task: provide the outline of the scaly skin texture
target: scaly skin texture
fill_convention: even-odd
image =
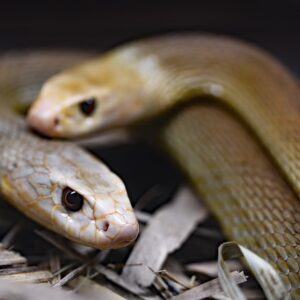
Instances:
[[[145,121],[177,106],[176,116],[169,117],[159,131],[162,141],[171,155],[178,163],[219,220],[228,237],[251,249],[273,264],[280,273],[290,292],[297,297],[300,286],[300,206],[299,202],[300,190],[300,91],[297,83],[283,66],[268,54],[246,43],[223,37],[191,35],[159,37],[131,43],[112,51],[100,58],[58,74],[45,83],[35,105],[28,116],[32,126],[49,135],[69,137],[116,126],[125,126],[138,121]],[[80,112],[78,104],[88,97],[96,97],[98,107],[91,116],[87,117]],[[196,98],[191,107],[184,109],[191,98]],[[42,115],[42,109],[48,107],[47,116]],[[55,119],[60,121],[55,125]]]
[[[299,287],[300,279],[299,273],[300,269],[300,209],[299,200],[270,161],[266,157],[264,151],[250,132],[242,126],[237,118],[226,111],[215,105],[191,106],[173,118],[168,125],[164,127],[161,134],[166,147],[172,153],[182,169],[217,217],[225,233],[229,238],[250,249],[273,265],[279,272],[288,290],[293,293],[295,297],[300,297],[300,291]],[[193,135],[184,134],[186,130],[193,131]]]
[[[6,88],[1,89],[0,134],[0,186],[1,192],[8,201],[22,212],[35,221],[48,228],[76,242],[99,249],[118,248],[126,246],[134,240],[138,233],[138,224],[135,217],[123,182],[100,161],[77,146],[70,143],[46,140],[36,136],[27,129],[25,122],[14,114],[8,104],[15,99],[11,95],[16,95],[15,100],[25,99],[26,93],[32,91],[34,86],[42,76],[53,72],[54,65],[48,66],[46,62],[49,55],[36,53],[35,59],[25,56],[13,56],[9,58],[2,59],[0,77],[4,76],[0,84]],[[82,207],[79,211],[73,212],[66,209],[62,202],[62,194],[65,187],[72,189],[84,197],[84,202]],[[52,59],[57,62],[56,67],[62,64],[63,56],[56,56],[52,54]]]

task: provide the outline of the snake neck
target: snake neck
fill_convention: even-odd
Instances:
[[[300,173],[291,162],[300,160],[300,156],[297,147],[300,143],[300,122],[298,117],[300,113],[299,88],[296,82],[285,68],[268,54],[252,46],[232,39],[209,36],[205,37],[193,36],[172,36],[145,40],[120,49],[113,54],[120,60],[124,61],[134,68],[142,84],[136,87],[136,94],[132,93],[131,98],[143,103],[139,105],[141,111],[137,115],[137,119],[148,119],[154,116],[158,116],[174,107],[180,103],[187,103],[192,98],[204,99],[208,96],[221,104],[226,106],[238,114],[253,131],[268,150],[297,193],[300,194],[299,180],[290,173]],[[292,151],[285,151],[288,147]]]

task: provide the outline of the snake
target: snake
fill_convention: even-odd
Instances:
[[[14,106],[19,100],[30,99],[39,87],[39,83],[61,68],[75,62],[81,56],[64,53],[28,53],[11,53],[0,57],[0,153],[0,190],[3,197],[19,210],[33,220],[45,227],[75,242],[97,249],[119,248],[127,245],[135,239],[138,233],[138,225],[124,184],[118,176],[108,168],[106,164],[78,146],[68,142],[46,139],[36,135],[28,127],[24,118],[15,111]]]
[[[290,294],[298,298],[300,293],[300,91],[298,83],[288,69],[270,54],[246,41],[219,35],[183,34],[173,34],[146,38],[121,45],[95,58],[69,68],[49,78],[44,84],[27,118],[31,127],[46,135],[59,138],[76,138],[92,132],[102,132],[114,128],[129,128],[166,150],[182,171],[219,222],[222,229],[228,238],[246,247],[269,262],[279,273]]]

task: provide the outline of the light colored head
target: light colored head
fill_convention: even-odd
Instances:
[[[89,62],[59,74],[49,79],[43,86],[37,99],[31,108],[28,115],[28,122],[31,127],[45,135],[56,137],[65,137],[70,138],[80,136],[98,130],[103,130],[126,125],[143,113],[145,109],[144,102],[147,98],[142,89],[142,79],[133,67],[123,62],[120,58],[116,59],[105,58]]]
[[[15,164],[3,182],[3,189],[17,208],[39,223],[76,242],[99,249],[118,248],[123,247],[134,241],[138,234],[138,224],[134,214],[123,182],[101,162],[83,150],[74,145],[59,142],[47,143],[48,149],[46,155],[44,152],[45,146],[44,141],[40,141],[44,151],[26,151],[26,163]],[[39,145],[30,146],[39,147]]]

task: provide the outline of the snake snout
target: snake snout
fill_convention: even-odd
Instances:
[[[133,224],[126,224],[124,227],[123,225],[117,236],[113,239],[112,244],[112,248],[116,249],[117,248],[121,248],[126,246],[130,244],[137,238],[139,231],[139,227],[137,222]]]
[[[60,121],[59,118],[52,116],[54,115],[48,111],[50,110],[39,110],[37,113],[37,109],[33,106],[30,110],[27,117],[27,122],[31,128],[32,128],[42,134],[47,136],[52,135],[56,135],[57,132],[60,125]]]
[[[124,247],[130,244],[136,239],[139,232],[139,227],[138,223],[134,217],[128,222],[119,216],[115,216],[111,215],[103,221],[97,221],[97,227],[102,233],[109,241],[109,248],[119,248]]]
[[[42,120],[44,119],[39,117],[33,116],[33,115],[29,113],[28,118],[27,116],[28,124],[30,124],[30,127],[42,134],[47,134],[47,133],[50,128],[49,124],[44,121],[46,120]]]

